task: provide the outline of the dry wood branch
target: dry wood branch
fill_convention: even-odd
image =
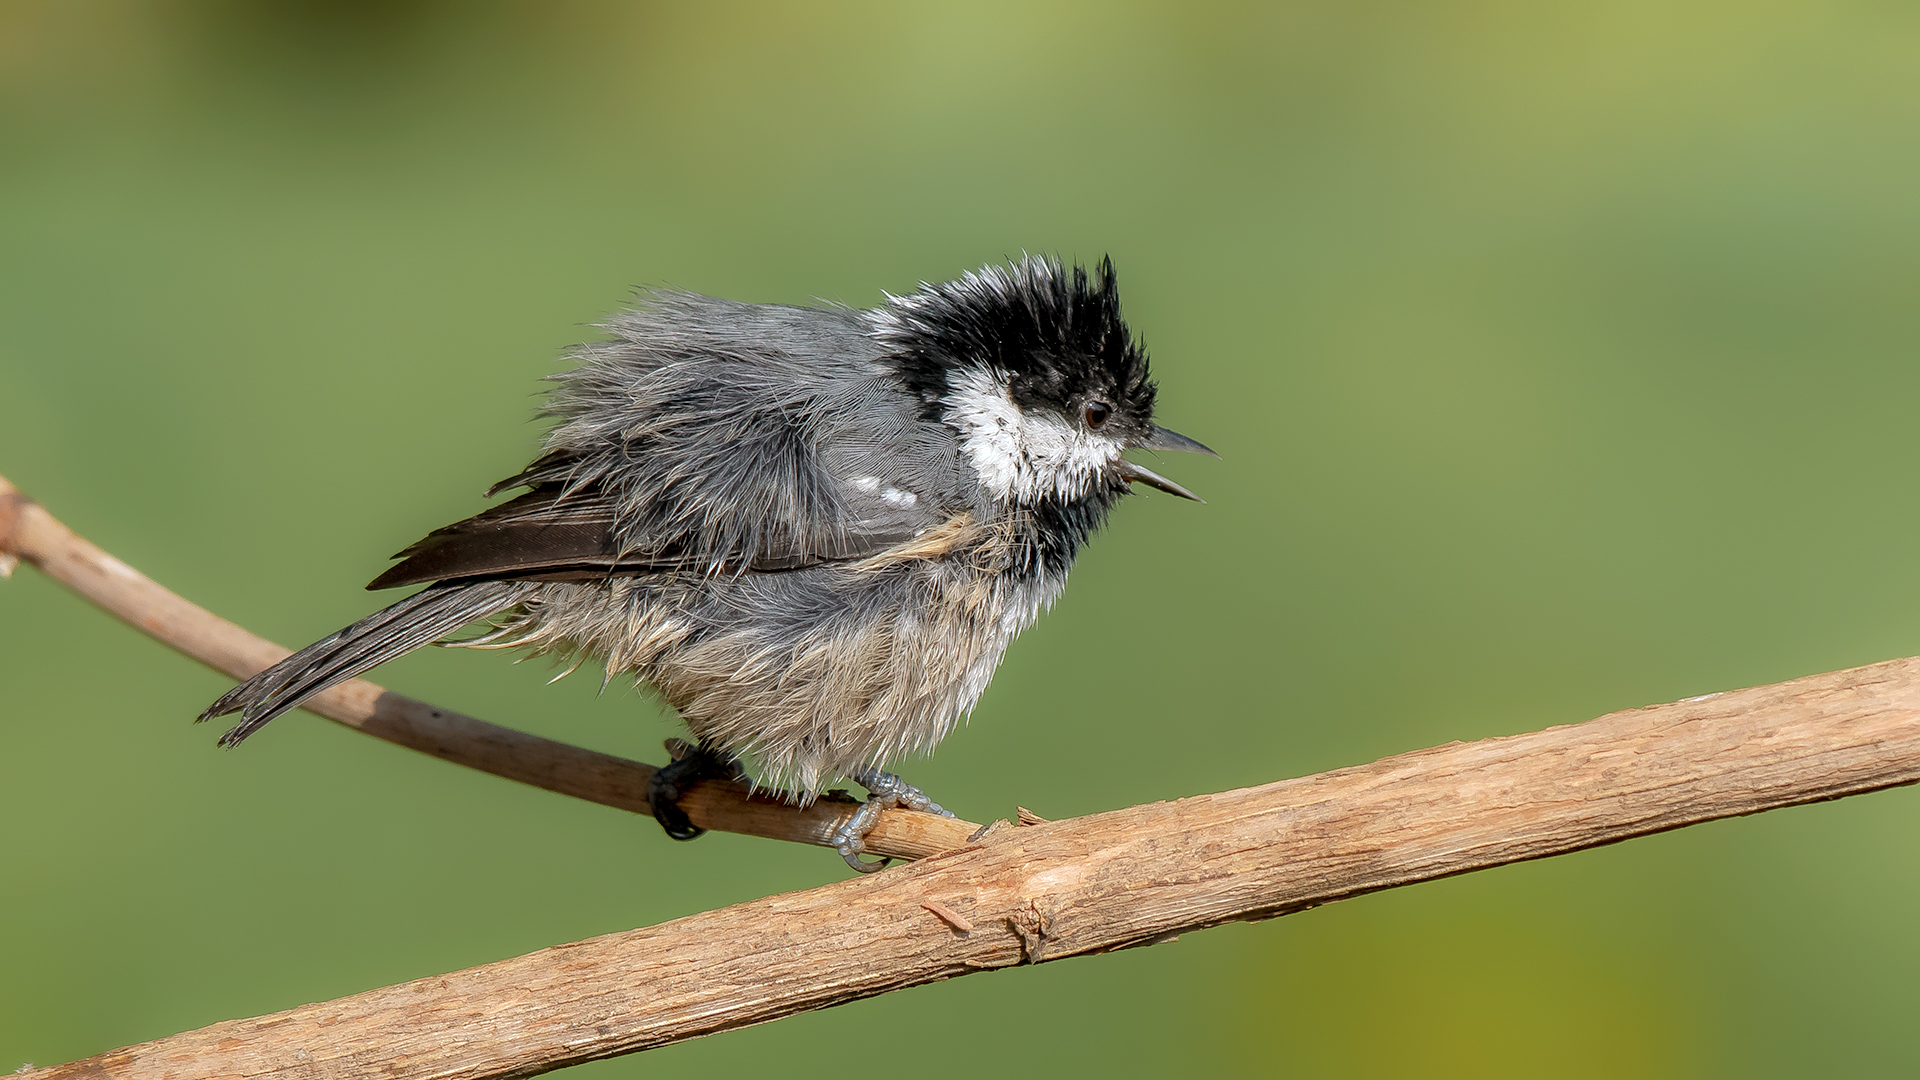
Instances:
[[[1399,885],[1570,851],[1725,817],[1920,781],[1920,659],[1907,659],[1601,717],[1580,725],[1424,750],[1310,777],[1027,827],[996,826],[971,845],[881,874],[766,899],[263,1017],[237,1020],[26,1075],[34,1080],[196,1080],[203,1077],[459,1078],[514,1077],[648,1048],[980,970],[1162,942],[1181,932],[1233,920],[1265,918]]]
[[[354,679],[315,697],[303,708],[371,736],[488,773],[612,807],[650,815],[645,792],[654,767],[505,728],[388,691],[365,679]],[[288,650],[186,601],[79,536],[0,476],[0,576],[10,572],[14,559],[26,561],[147,635],[237,680],[244,679],[288,655]],[[827,846],[827,836],[850,811],[849,804],[823,800],[804,810],[749,794],[743,785],[706,781],[692,788],[681,802],[693,822],[705,828]],[[884,812],[866,844],[872,853],[914,859],[961,845],[977,824],[904,811]]]
[[[1694,823],[1920,782],[1920,659],[1906,659],[1605,716],[1583,724],[1424,750],[1305,778],[1021,828],[1000,822],[970,843],[902,868],[257,1018],[237,1020],[24,1075],[41,1080],[188,1080],[245,1077],[471,1080],[526,1076],[981,970],[1163,942],[1182,932],[1234,920],[1267,918],[1381,889],[1586,848]],[[25,503],[0,501],[0,536],[17,535]],[[96,574],[132,574],[95,552]],[[46,548],[12,549],[44,561]]]

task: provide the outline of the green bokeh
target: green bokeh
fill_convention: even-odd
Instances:
[[[0,470],[88,536],[190,598],[288,644],[362,615],[384,554],[483,503],[477,492],[529,455],[535,379],[636,285],[663,282],[746,300],[870,302],[1022,250],[1117,259],[1130,318],[1155,355],[1165,419],[1226,456],[1166,463],[1210,504],[1133,499],[1084,559],[1061,606],[1016,646],[968,728],[909,774],[971,818],[1027,805],[1050,818],[1306,773],[1417,747],[1579,720],[1610,710],[1919,652],[1920,10],[1904,4],[697,5],[0,1]],[[969,978],[585,1068],[606,1078],[653,1069],[827,1075],[883,1064],[924,1075],[1717,1076],[1893,1075],[1919,1058],[1920,793],[1901,791],[1744,819],[1188,936],[1176,944]],[[448,767],[304,717],[282,721],[232,755],[185,721],[226,686],[24,569],[0,593],[0,1066],[53,1061],[843,877],[831,854],[725,835],[676,846],[648,822]],[[629,692],[492,656],[431,651],[382,670],[389,686],[502,722],[648,759],[672,726]]]

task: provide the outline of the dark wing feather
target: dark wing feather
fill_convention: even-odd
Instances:
[[[554,487],[532,491],[466,520],[438,529],[395,556],[403,560],[367,585],[373,590],[441,580],[516,578],[597,567],[603,575],[616,560],[613,505],[591,490],[566,494]]]
[[[436,586],[421,591],[305,647],[230,690],[200,715],[201,720],[241,711],[243,721],[221,737],[220,744],[233,747],[270,720],[298,706],[325,689],[520,602],[537,587],[523,583],[500,581]]]
[[[711,571],[680,537],[636,549],[618,543],[614,502],[595,489],[570,491],[555,485],[540,488],[473,517],[436,530],[396,555],[401,560],[366,586],[374,590],[431,582],[505,580],[583,580],[682,570]],[[920,530],[902,524],[855,533],[839,547],[814,552],[766,546],[743,557],[721,563],[720,572],[779,572],[868,557],[913,538]]]

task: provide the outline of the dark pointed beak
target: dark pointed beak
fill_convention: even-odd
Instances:
[[[1133,444],[1133,448],[1152,450],[1203,454],[1217,458],[1218,454],[1200,442],[1166,428],[1154,425],[1148,438]],[[1176,496],[1202,503],[1206,501],[1180,485],[1137,464],[1123,459],[1119,464],[1120,475],[1129,482],[1143,483]]]
[[[1218,454],[1200,442],[1166,428],[1155,426],[1147,439],[1135,444],[1137,448],[1160,451],[1196,453],[1219,458]]]
[[[1178,484],[1128,460],[1123,459],[1118,462],[1119,475],[1127,481],[1143,483],[1168,493],[1204,504],[1205,500]]]

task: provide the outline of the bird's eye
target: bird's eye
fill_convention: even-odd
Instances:
[[[1109,419],[1111,412],[1110,406],[1103,402],[1095,401],[1085,406],[1084,417],[1087,427],[1091,429],[1098,429]]]

